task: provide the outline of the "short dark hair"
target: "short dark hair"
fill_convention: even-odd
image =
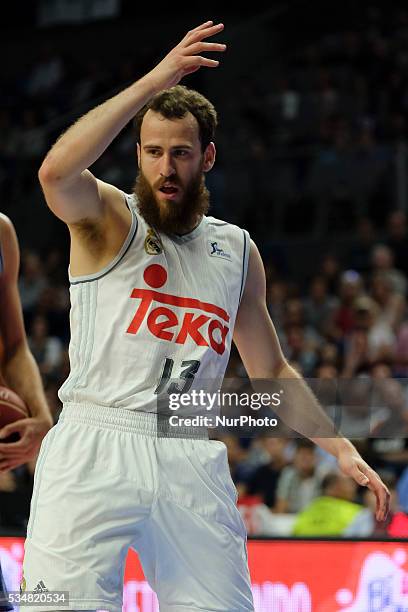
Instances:
[[[326,474],[322,480],[321,485],[321,489],[323,493],[324,493],[334,485],[338,482],[341,477],[338,472],[330,472]]]
[[[184,118],[188,111],[196,118],[199,128],[199,135],[202,151],[205,151],[209,143],[214,140],[217,123],[217,113],[211,102],[201,94],[194,90],[181,85],[178,85],[169,89],[163,90],[150,99],[148,103],[139,110],[134,119],[134,126],[136,134],[136,140],[140,145],[140,132],[144,116],[149,109],[160,114],[167,119]]]
[[[306,449],[310,450],[314,452],[315,450],[315,444],[310,440],[306,438],[299,438],[296,443],[296,450],[302,449]]]

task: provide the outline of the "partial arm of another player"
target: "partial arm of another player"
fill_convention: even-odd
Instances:
[[[117,135],[145,104],[158,92],[175,85],[185,76],[203,67],[217,67],[218,61],[201,56],[204,52],[225,51],[225,45],[205,41],[205,39],[219,33],[223,28],[222,24],[215,25],[211,22],[206,22],[188,33],[176,47],[172,49],[154,69],[126,89],[89,112],[81,118],[62,135],[47,155],[39,171],[39,177],[49,207],[57,216],[69,225],[73,225],[84,220],[105,221],[112,201],[120,197],[117,189],[96,179],[88,169],[101,155]]]
[[[0,439],[6,437],[17,430],[22,438],[17,443],[0,444],[0,470],[11,469],[32,459],[36,454],[43,438],[52,425],[52,418],[46,400],[38,367],[28,346],[24,326],[20,300],[17,286],[19,263],[19,251],[17,239],[13,226],[8,218],[0,213],[0,233],[5,269],[4,273],[0,276],[0,334],[4,343],[5,355],[4,367],[2,373],[7,385],[19,395],[26,403],[30,410],[32,417],[17,422],[5,427],[0,430]]]
[[[358,484],[369,487],[375,494],[377,499],[377,518],[382,521],[387,515],[389,504],[389,492],[377,474],[362,458],[350,441],[341,436],[329,438],[330,432],[334,432],[334,426],[321,407],[313,393],[304,380],[287,362],[282,352],[277,335],[266,306],[266,283],[263,263],[256,245],[252,241],[246,285],[237,316],[234,333],[234,340],[249,376],[253,379],[281,379],[285,389],[285,400],[280,407],[274,407],[274,411],[285,424],[311,439],[322,448],[336,457],[340,468],[344,473],[354,478]],[[312,429],[316,434],[311,436]],[[294,384],[287,383],[294,380]]]

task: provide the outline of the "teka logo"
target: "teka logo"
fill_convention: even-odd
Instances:
[[[167,271],[162,265],[152,264],[144,270],[144,281],[153,289],[133,289],[130,297],[141,300],[137,310],[127,330],[131,334],[137,334],[143,322],[147,315],[147,328],[155,337],[180,344],[184,344],[190,337],[198,346],[209,346],[221,356],[225,350],[225,340],[229,331],[229,325],[230,317],[225,310],[213,304],[193,298],[182,297],[160,292],[153,290],[163,286],[167,280]],[[147,314],[149,308],[154,301],[162,305],[154,308]],[[178,307],[184,309],[183,317],[175,310],[170,307]]]
[[[231,256],[230,254],[225,252],[222,248],[217,245],[219,244],[215,241],[213,242],[209,242],[210,248],[210,256],[216,257],[220,257],[226,259],[231,260]]]

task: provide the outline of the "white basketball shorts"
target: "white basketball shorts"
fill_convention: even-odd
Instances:
[[[58,422],[44,438],[37,463],[25,549],[23,585],[27,591],[33,591],[40,583],[49,591],[69,591],[69,610],[100,609],[119,612],[122,608],[124,566],[129,546],[137,551],[147,580],[158,597],[161,612],[245,612],[254,610],[248,569],[245,528],[236,504],[236,490],[230,475],[225,445],[186,429],[180,438],[167,437],[157,423],[156,415],[94,405],[66,404]],[[62,609],[61,603],[43,607],[47,610]]]

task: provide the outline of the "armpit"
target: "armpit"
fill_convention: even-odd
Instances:
[[[75,236],[75,238],[85,245],[93,254],[98,255],[104,252],[107,243],[105,231],[103,229],[100,222],[99,223],[93,219],[85,218],[77,222],[69,224],[70,234]]]

